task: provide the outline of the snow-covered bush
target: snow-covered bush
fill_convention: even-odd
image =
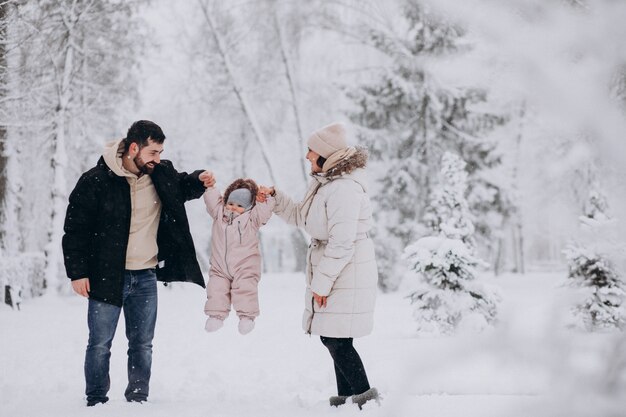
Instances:
[[[43,253],[21,253],[14,256],[7,256],[0,258],[0,302],[5,303],[7,291],[10,295],[12,304],[14,307],[20,302],[22,298],[29,298],[42,295],[46,287],[44,274],[45,266],[45,257]]]
[[[623,283],[611,262],[603,255],[586,248],[572,244],[565,249],[564,253],[569,262],[568,277],[572,281],[572,285],[582,288],[587,292],[585,299],[572,309],[575,317],[578,320],[575,325],[588,330],[598,330],[616,328],[622,328],[625,322],[623,304],[625,292]]]
[[[496,320],[498,294],[475,281],[477,267],[487,265],[474,254],[473,236],[474,230],[465,196],[467,177],[464,161],[454,154],[447,153],[442,157],[441,186],[434,194],[430,203],[428,220],[438,236],[423,237],[405,248],[404,257],[409,263],[409,270],[421,278],[420,287],[409,296],[415,307],[414,315],[418,325],[418,330],[436,333],[450,333],[459,328],[470,328],[474,330],[481,330]]]
[[[568,277],[569,283],[585,292],[583,301],[572,308],[574,319],[573,326],[591,331],[621,328],[625,325],[624,300],[626,287],[612,258],[619,250],[611,237],[611,231],[615,222],[608,214],[608,203],[597,184],[591,183],[589,195],[580,219],[581,231],[578,242],[572,242],[564,249],[564,254],[568,262]]]
[[[418,324],[418,331],[433,333],[451,333],[458,327],[470,327],[475,330],[481,330],[496,319],[498,295],[475,281],[475,268],[484,263],[473,255],[467,246],[460,240],[437,236],[423,238],[406,248],[405,255],[410,264],[410,269],[423,277],[423,285],[409,296],[414,307],[414,316]]]

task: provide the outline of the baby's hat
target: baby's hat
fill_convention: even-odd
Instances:
[[[246,188],[239,188],[234,190],[229,194],[227,204],[237,204],[246,209],[247,210],[252,207],[252,194],[250,190]]]

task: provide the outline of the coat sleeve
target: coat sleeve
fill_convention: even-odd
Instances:
[[[272,211],[289,224],[299,227],[304,228],[306,217],[305,219],[306,214],[303,209],[304,202],[295,203],[290,197],[280,190],[276,188],[275,197],[275,205]],[[315,184],[312,182],[306,195],[308,196]]]
[[[64,235],[62,239],[62,245],[65,265],[67,276],[72,280],[84,278],[89,278],[90,259],[93,235],[95,231],[97,219],[98,197],[98,193],[95,186],[89,180],[85,173],[79,180],[76,186],[70,195],[64,223]]]
[[[221,209],[224,205],[223,199],[219,190],[215,187],[211,187],[206,189],[204,193],[203,198],[206,208],[207,212],[214,220],[218,218]]]
[[[177,172],[169,162],[169,164],[171,167],[175,174],[182,197],[186,201],[199,198],[204,194],[205,188],[203,184],[199,179],[199,175],[205,171],[201,170],[197,170],[189,174],[186,172]]]
[[[275,204],[275,198],[268,195],[266,202],[257,202],[252,209],[250,218],[256,228],[260,228],[268,222],[272,215]]]
[[[313,271],[313,275],[311,283],[311,290],[318,295],[326,296],[330,293],[335,281],[347,264],[352,260],[355,250],[355,244],[360,207],[360,203],[364,191],[357,183],[351,180],[335,180],[342,182],[335,186],[327,198],[326,205],[328,224],[328,242],[318,265]]]

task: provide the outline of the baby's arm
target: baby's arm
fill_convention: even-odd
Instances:
[[[251,212],[251,219],[256,227],[259,228],[267,223],[271,217],[275,204],[275,199],[268,195],[266,198],[265,202],[261,202],[257,201]]]
[[[220,210],[223,205],[223,199],[219,190],[215,187],[207,188],[203,196],[203,197],[205,203],[206,209],[209,214],[213,219],[217,219],[219,215]]]

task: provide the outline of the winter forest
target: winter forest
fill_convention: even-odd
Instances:
[[[299,326],[308,235],[274,218],[259,232],[264,266],[260,294],[263,313],[252,338],[229,334],[209,337],[202,329],[204,291],[185,283],[159,288],[160,301],[153,375],[155,400],[142,410],[111,402],[117,415],[253,415],[500,416],[623,416],[626,393],[626,187],[626,2],[619,0],[195,0],[6,0],[0,8],[0,415],[29,416],[44,408],[52,415],[82,415],[82,363],[87,336],[85,302],[73,293],[64,269],[61,242],[68,197],[81,174],[94,166],[107,142],[124,137],[132,121],[146,119],[159,123],[167,137],[163,155],[180,171],[211,170],[222,190],[236,178],[247,177],[301,199],[311,178],[305,157],[309,133],[336,120],[347,125],[351,144],[366,147],[374,224],[372,231],[379,275],[375,332],[360,343],[372,363],[370,373],[384,397],[379,407],[330,409],[324,401],[335,387],[331,363],[317,341],[302,337]],[[185,204],[202,272],[209,268],[211,222],[201,201]],[[110,371],[120,390],[124,380],[125,340],[119,328]],[[39,388],[41,378],[52,378],[56,387]],[[218,350],[227,352],[224,360],[209,357]],[[42,390],[42,402],[33,401],[32,392]],[[188,345],[193,359],[179,357]]]

